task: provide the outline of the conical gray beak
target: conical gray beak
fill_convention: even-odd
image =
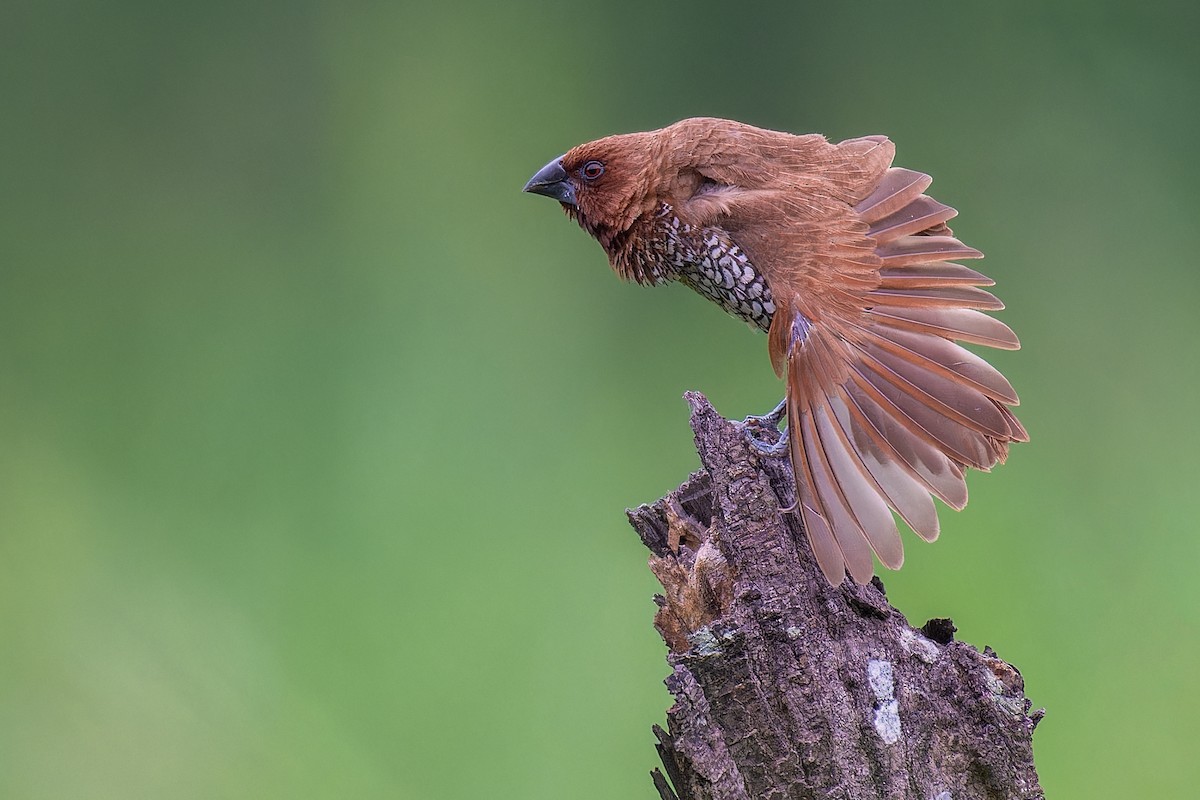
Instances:
[[[557,200],[566,205],[575,206],[576,200],[575,189],[562,165],[561,157],[553,160],[535,174],[526,184],[523,191],[547,196]]]

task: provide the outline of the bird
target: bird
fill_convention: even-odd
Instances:
[[[959,262],[983,257],[981,252],[962,243],[946,224],[958,212],[924,193],[933,180],[924,173],[892,165],[896,146],[885,136],[871,135],[833,143],[821,134],[791,134],[724,119],[697,117],[651,131],[613,135],[576,146],[544,166],[526,184],[523,191],[551,197],[600,244],[617,276],[646,286],[680,282],[767,335],[769,359],[786,388],[784,399],[771,414],[745,419],[746,437],[762,452],[789,456],[797,495],[789,511],[798,514],[815,559],[830,584],[870,582],[875,573],[873,556],[888,569],[899,569],[905,557],[897,517],[923,540],[934,541],[941,529],[933,497],[956,511],[967,505],[966,470],[988,471],[1006,459],[1011,443],[1028,441],[1029,435],[1012,411],[1020,399],[1003,374],[959,343],[1011,350],[1021,347],[1011,327],[986,313],[1005,307],[987,288],[995,281]],[[786,432],[772,442],[766,430],[786,420]]]

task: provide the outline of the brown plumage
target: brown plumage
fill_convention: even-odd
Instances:
[[[802,523],[824,574],[837,586],[847,572],[860,584],[873,576],[872,552],[890,569],[900,568],[904,554],[893,511],[922,538],[932,542],[940,530],[932,496],[959,511],[966,504],[965,468],[987,470],[1005,459],[1010,442],[1029,439],[1009,407],[1019,402],[1009,382],[985,361],[956,344],[955,340],[1005,349],[1020,347],[1009,327],[982,312],[1004,307],[985,287],[994,281],[956,261],[983,256],[957,240],[945,223],[957,213],[923,193],[932,180],[924,174],[891,166],[895,147],[882,135],[832,143],[819,135],[790,135],[726,120],[687,119],[658,131],[606,137],[574,148],[536,174],[525,189],[555,198],[604,248],[617,275],[648,285],[679,280],[768,334],[769,354],[777,375],[786,379],[789,445]]]

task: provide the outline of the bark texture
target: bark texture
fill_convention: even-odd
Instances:
[[[1034,767],[1031,736],[1042,712],[1031,712],[1020,673],[987,648],[982,652],[953,639],[954,625],[944,618],[915,629],[888,602],[879,579],[861,587],[848,580],[836,590],[823,578],[794,515],[780,512],[794,500],[787,460],[763,458],[747,446],[739,424],[722,419],[701,394],[687,394],[702,469],[666,498],[628,512],[631,522],[651,552],[650,566],[664,586],[655,623],[670,649],[668,687],[676,701],[668,713],[668,729],[654,728],[664,769],[651,774],[662,800],[707,800],[809,798],[918,798],[922,800],[1025,799],[1044,797]]]

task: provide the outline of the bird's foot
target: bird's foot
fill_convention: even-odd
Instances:
[[[788,437],[778,428],[786,412],[786,398],[767,414],[759,416],[753,415],[746,417],[742,423],[744,436],[749,444],[762,454],[777,457],[785,455],[788,451]]]

